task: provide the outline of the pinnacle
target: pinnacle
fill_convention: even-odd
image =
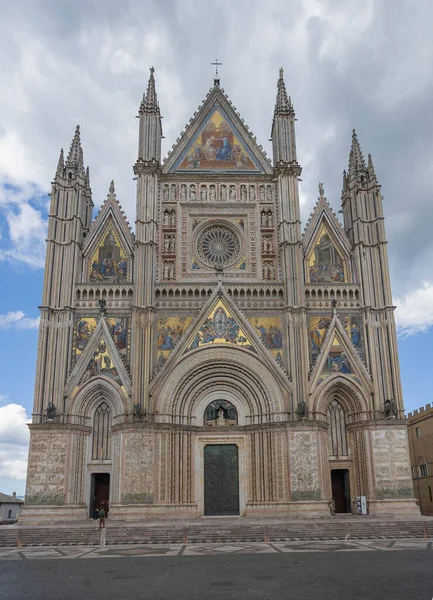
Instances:
[[[80,129],[79,125],[77,125],[68,155],[66,163],[69,166],[80,166],[80,161],[82,167],[82,153],[80,137]]]
[[[109,193],[107,197],[114,196],[114,197],[116,196],[115,191],[114,180],[112,180],[109,187]]]
[[[352,136],[352,141],[349,160],[349,174],[351,177],[356,175],[357,170],[366,170],[366,166],[364,157],[361,150],[360,146],[355,129],[353,129]]]
[[[342,195],[344,195],[347,189],[348,182],[348,178],[346,170],[344,170],[343,173],[343,180],[342,191]]]
[[[371,154],[368,154],[368,168],[367,168],[369,176],[370,181],[375,180],[376,178],[376,176],[372,159]]]
[[[287,93],[285,84],[284,79],[284,72],[283,68],[280,68],[278,81],[277,86],[277,95],[274,114],[287,114],[293,111],[291,100]]]
[[[140,112],[154,113],[159,112],[159,108],[157,98],[155,83],[154,73],[154,69],[152,66],[150,70],[150,75],[147,88],[147,91],[145,95],[143,95],[143,100],[140,107]]]
[[[61,175],[63,174],[64,166],[64,154],[63,147],[60,152],[57,168],[56,173],[56,175]]]

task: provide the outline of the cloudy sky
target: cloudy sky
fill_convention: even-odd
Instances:
[[[432,133],[433,81],[433,3],[407,0],[236,0],[181,0],[85,0],[22,0],[18,3],[0,0],[0,69],[3,77],[0,95],[0,268],[2,285],[0,299],[1,372],[0,383],[0,492],[23,494],[28,440],[26,422],[31,414],[37,340],[38,305],[41,298],[48,197],[61,146],[68,150],[76,124],[80,123],[85,162],[89,165],[95,206],[101,205],[114,178],[118,197],[133,223],[135,196],[132,167],[137,149],[137,108],[147,82],[149,66],[154,66],[165,137],[163,150],[166,154],[214,81],[211,63],[218,56],[222,86],[270,156],[269,136],[279,67],[284,66],[286,83],[297,113],[298,158],[303,167],[301,188],[302,214],[305,223],[317,197],[317,181],[324,181],[326,195],[335,210],[339,210],[342,170],[347,166],[352,127],[356,128],[365,156],[371,152],[382,188],[397,322],[406,409],[411,410],[432,400],[429,374],[433,342],[433,245],[432,224],[433,137]]]

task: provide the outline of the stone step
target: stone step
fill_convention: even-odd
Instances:
[[[106,541],[107,545],[124,544],[138,544],[161,543],[165,544],[200,543],[284,541],[297,540],[340,540],[348,536],[352,539],[397,538],[433,538],[433,521],[362,521],[353,520],[345,522],[335,521],[300,523],[296,522],[242,523],[226,522],[168,523],[170,522],[120,526],[108,523],[106,531]],[[0,547],[75,545],[95,545],[100,543],[100,529],[95,529],[90,523],[85,526],[57,527],[5,526],[0,528]]]

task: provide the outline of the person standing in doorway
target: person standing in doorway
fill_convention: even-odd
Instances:
[[[93,512],[93,517],[92,515],[94,525],[94,529],[97,529],[98,522],[99,516],[99,509],[96,507]]]
[[[105,511],[101,506],[101,509],[99,511],[99,522],[100,520],[99,527],[101,528],[105,528]]]

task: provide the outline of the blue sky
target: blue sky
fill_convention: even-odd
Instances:
[[[93,199],[97,208],[105,199],[111,179],[115,179],[117,197],[133,224],[135,196],[132,168],[136,158],[137,136],[136,112],[147,82],[149,66],[154,66],[165,137],[163,150],[165,155],[212,85],[212,61],[219,56],[222,86],[270,156],[269,138],[279,67],[284,66],[286,84],[297,114],[298,157],[303,169],[300,192],[302,219],[305,224],[317,198],[317,181],[324,181],[327,198],[336,212],[340,209],[342,170],[347,167],[352,127],[356,128],[365,156],[371,151],[383,194],[390,265],[398,328],[402,381],[407,412],[432,401],[429,376],[433,342],[433,250],[432,222],[433,138],[431,134],[431,108],[433,104],[433,38],[429,27],[433,19],[433,5],[405,0],[272,0],[206,1],[108,0],[102,4],[91,0],[57,3],[39,0],[36,12],[33,0],[23,0],[17,5],[3,3],[0,27],[0,68],[6,85],[0,92],[0,271],[2,284],[0,298],[0,491],[23,493],[28,439],[26,424],[32,409],[37,340],[37,320],[42,288],[48,197],[61,146],[68,150],[76,125],[80,123],[85,162],[90,168]]]

